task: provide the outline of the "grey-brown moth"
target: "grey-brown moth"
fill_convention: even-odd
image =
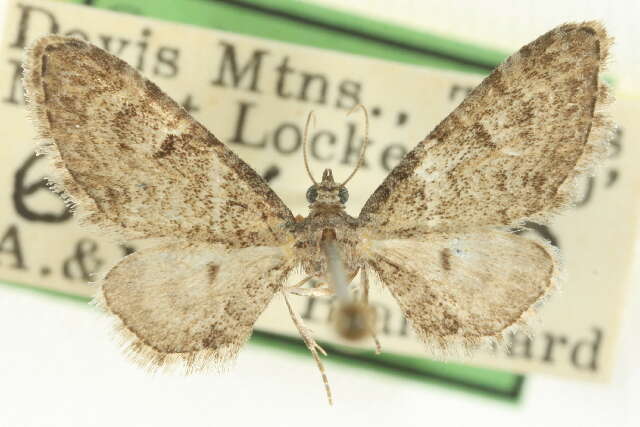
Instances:
[[[319,347],[288,301],[288,294],[332,294],[335,290],[328,275],[327,243],[337,250],[348,282],[359,275],[364,308],[370,279],[389,289],[417,334],[434,352],[446,352],[455,347],[470,348],[487,341],[499,340],[507,330],[524,323],[535,307],[556,285],[559,272],[558,256],[548,243],[509,232],[526,221],[546,221],[572,203],[577,177],[589,172],[604,155],[612,124],[604,111],[611,98],[600,78],[611,42],[600,23],[564,24],[525,46],[496,68],[469,96],[399,163],[370,197],[356,218],[345,213],[348,195],[345,182],[336,181],[329,169],[308,190],[309,216],[296,218],[278,196],[252,168],[153,84],[120,59],[82,40],[52,35],[38,39],[26,52],[24,82],[29,110],[39,132],[39,151],[51,158],[53,187],[73,206],[78,220],[120,239],[152,239],[156,244],[125,257],[100,279],[96,300],[115,320],[126,341],[129,355],[147,368],[178,367],[190,371],[216,366],[233,359],[251,334],[255,321],[276,293],[282,293],[295,324],[320,366]],[[286,280],[295,269],[303,269],[307,280],[289,287]],[[301,286],[311,278],[326,284],[312,289]]]

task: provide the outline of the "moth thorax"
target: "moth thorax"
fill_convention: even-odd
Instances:
[[[337,301],[332,314],[332,320],[339,335],[346,339],[355,341],[371,335],[374,330],[376,322],[376,314],[374,309],[370,306],[362,302],[348,302],[346,303]]]
[[[321,243],[326,243],[332,241],[336,241],[337,237],[336,232],[334,228],[325,228],[322,230],[321,239]]]

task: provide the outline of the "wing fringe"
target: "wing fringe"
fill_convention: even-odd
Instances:
[[[23,59],[23,85],[25,93],[27,116],[34,125],[36,132],[36,155],[43,156],[48,160],[50,175],[45,177],[48,187],[61,197],[66,207],[70,209],[80,224],[91,232],[112,241],[122,242],[140,236],[123,236],[122,229],[116,226],[98,225],[89,219],[92,213],[98,211],[96,204],[76,182],[66,167],[64,161],[51,133],[51,128],[45,105],[45,95],[42,85],[43,74],[42,73],[45,50],[51,46],[73,43],[77,43],[90,48],[88,44],[79,39],[53,35],[46,35],[38,39],[25,49]]]
[[[229,371],[235,362],[239,349],[250,338],[250,334],[244,342],[237,346],[230,346],[212,349],[208,348],[192,352],[164,353],[145,343],[125,325],[119,317],[111,311],[101,288],[90,303],[105,312],[108,316],[103,316],[110,325],[115,339],[126,358],[139,367],[150,373],[160,372],[187,375],[211,372],[220,373]]]
[[[613,43],[613,38],[608,35],[603,25],[597,21],[588,21],[580,23],[573,23],[562,25],[566,29],[578,27],[588,28],[594,32],[598,41],[600,54],[598,75],[597,76],[598,90],[594,101],[591,125],[583,150],[574,167],[557,190],[553,207],[547,211],[528,218],[523,218],[520,224],[529,221],[548,224],[551,218],[555,216],[576,204],[578,199],[578,184],[581,177],[588,176],[594,176],[602,166],[602,162],[609,156],[611,148],[609,142],[615,134],[616,127],[609,110],[615,99],[608,84],[601,78],[608,65],[610,48]]]
[[[494,334],[485,336],[469,336],[451,335],[444,337],[426,334],[418,328],[414,327],[411,319],[406,319],[416,335],[426,347],[427,354],[435,360],[444,361],[471,357],[474,353],[480,350],[490,350],[500,349],[505,351],[509,349],[510,342],[507,338],[514,334],[523,334],[530,338],[534,335],[533,331],[540,321],[539,316],[540,310],[553,294],[559,291],[561,283],[563,283],[566,274],[557,248],[542,238],[535,236],[525,237],[538,245],[548,254],[552,261],[552,266],[549,276],[549,284],[533,303],[506,327]],[[368,267],[376,280],[389,290],[375,268]]]

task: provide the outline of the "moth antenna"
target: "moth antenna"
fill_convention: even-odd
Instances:
[[[364,141],[361,148],[359,157],[358,162],[355,168],[351,174],[340,186],[345,186],[348,181],[354,176],[362,164],[364,159],[364,155],[368,144],[368,139],[369,121],[367,109],[361,104],[357,104],[347,113],[347,117],[352,113],[359,108],[363,111],[365,120],[365,124]]]
[[[314,185],[318,184],[316,180],[313,177],[309,167],[307,151],[308,135],[308,131],[311,119],[313,119],[313,124],[315,128],[315,116],[314,111],[310,111],[308,115],[306,123],[304,132],[303,147],[303,154],[305,167],[308,174]]]

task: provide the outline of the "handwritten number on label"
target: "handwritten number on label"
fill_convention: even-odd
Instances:
[[[47,193],[51,191],[48,187],[45,180],[41,178],[34,182],[30,183],[27,182],[27,174],[42,157],[38,157],[33,153],[17,170],[14,178],[13,201],[16,212],[23,218],[29,221],[51,223],[58,223],[66,221],[72,216],[71,212],[60,198],[60,209],[56,212],[39,211],[34,208],[29,207],[27,201],[29,197],[43,191]]]

